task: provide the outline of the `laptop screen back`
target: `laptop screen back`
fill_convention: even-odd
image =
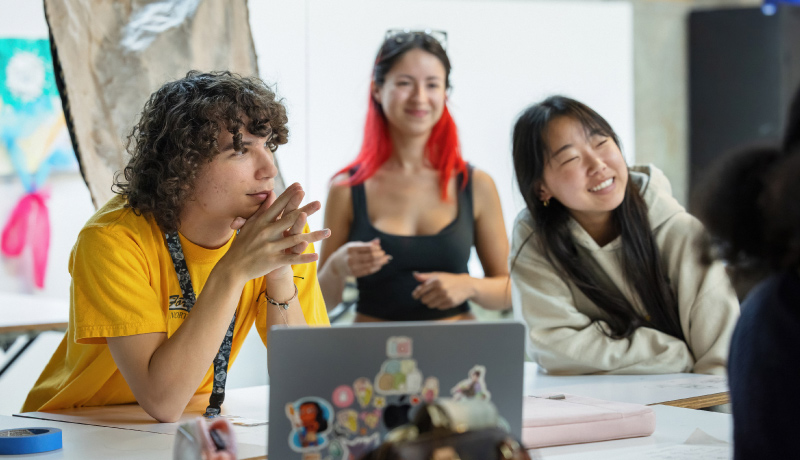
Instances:
[[[491,400],[508,424],[511,433],[519,438],[521,432],[524,347],[524,325],[513,322],[484,323],[480,322],[443,323],[438,322],[360,324],[327,328],[274,328],[269,333],[270,396],[268,458],[285,459],[341,459],[358,458],[378,445],[389,430],[408,422],[416,407],[441,397],[459,399],[477,398]]]

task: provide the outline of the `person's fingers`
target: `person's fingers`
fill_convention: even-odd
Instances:
[[[309,245],[310,244],[306,242],[302,242],[297,245],[289,249],[290,252],[296,254],[300,254],[304,252]]]
[[[371,274],[371,264],[364,262],[354,262],[349,265],[350,270],[353,276],[360,277],[365,276]]]
[[[231,229],[236,230],[240,230],[245,225],[248,220],[257,220],[259,217],[264,215],[270,207],[274,204],[278,197],[274,190],[269,192],[266,200],[262,203],[257,211],[248,219],[241,217],[236,217],[231,224]]]
[[[303,207],[299,210],[305,213],[309,216],[313,215],[314,214],[322,208],[320,207],[322,207],[320,202],[315,200],[303,206]]]
[[[367,253],[362,255],[362,258],[370,263],[374,263],[375,261],[383,259],[386,255],[386,253],[382,250],[372,250]]]
[[[445,310],[454,307],[448,299],[440,299],[438,300],[433,302],[429,307],[433,309]]]
[[[289,195],[288,200],[285,204],[280,212],[272,221],[275,222],[279,220],[288,213],[297,210],[305,195],[305,190],[300,189]]]
[[[363,258],[359,259],[355,258],[350,261],[349,267],[352,274],[357,277],[369,275],[378,272],[391,258],[391,256],[385,256],[377,259],[370,258]]]
[[[270,223],[268,233],[273,236],[274,229],[280,229],[282,235],[285,236],[302,233],[302,230],[305,225],[308,214],[301,208],[288,213],[284,213],[278,221]],[[303,221],[299,232],[293,232],[290,230],[294,227],[298,220],[302,220]]]
[[[389,261],[392,258],[381,251],[378,255],[374,255],[370,252],[366,253],[361,252],[357,252],[353,254],[349,254],[349,264],[354,267],[364,268],[367,270],[372,271],[373,267],[377,266],[379,268]]]
[[[424,304],[429,306],[433,308],[439,308],[436,306],[444,304],[446,300],[446,296],[443,292],[439,291],[431,291],[426,293],[420,297],[420,301]]]
[[[300,212],[299,216],[292,226],[287,230],[285,236],[302,233],[302,231],[307,221],[307,214],[304,212]]]
[[[236,217],[232,223],[231,224],[230,228],[233,230],[237,230],[241,229],[243,225],[247,222],[247,219],[240,217]]]
[[[381,269],[390,259],[390,256],[386,256],[374,260],[370,265],[370,273],[375,273]]]
[[[326,229],[305,233],[294,235],[289,239],[295,241],[290,247],[298,244],[307,243],[313,243],[318,242],[324,239],[329,237],[331,233],[330,229]]]
[[[374,245],[369,248],[371,249],[370,254],[374,259],[378,259],[384,256],[385,255],[385,251],[379,246]]]
[[[278,196],[274,189],[269,193],[264,203],[262,203],[262,208],[263,206],[265,210],[274,204],[278,197]]]
[[[371,258],[372,250],[369,246],[354,245],[347,248],[347,253],[349,257],[360,260],[366,260]]]
[[[287,254],[294,253],[294,251],[286,251],[289,249],[295,247],[304,243],[308,244],[317,242],[330,236],[330,229],[324,229],[318,231],[287,236],[287,237],[282,236],[266,241],[261,247],[268,254],[283,253]]]
[[[391,255],[385,255],[375,260],[373,264],[376,268],[375,272],[376,271],[381,268],[393,259]]]
[[[416,299],[421,299],[425,295],[436,290],[439,285],[436,279],[430,279],[417,286],[412,293],[412,297]]]
[[[319,257],[318,253],[309,253],[305,254],[286,254],[281,256],[282,266],[287,265],[295,265],[309,263],[317,261]]]
[[[282,211],[275,219],[275,221],[280,219],[287,214],[298,209],[305,195],[305,191],[301,189],[295,193],[290,196],[287,202]]]
[[[302,188],[299,183],[295,183],[286,188],[286,189],[276,200],[261,213],[265,206],[262,206],[256,214],[262,213],[258,217],[262,216],[269,222],[275,222],[284,212],[284,210],[288,204],[298,193],[302,193],[304,195]]]
[[[274,270],[284,266],[302,264],[314,262],[319,259],[319,255],[316,253],[303,253],[299,254],[282,252],[282,253],[277,254],[273,260],[274,268],[271,270]],[[308,233],[303,235],[309,235]]]
[[[292,194],[289,199],[284,208],[284,213],[290,212],[295,210],[299,208],[305,195],[305,193],[302,189],[297,193]]]
[[[320,206],[319,201],[313,202],[303,207],[287,213],[284,213],[278,221],[274,223],[282,228],[284,237],[294,234],[298,234],[302,232],[307,222],[307,217],[309,216],[318,210]],[[301,223],[297,221],[301,219]]]
[[[414,277],[418,282],[423,283],[431,279],[435,276],[433,273],[426,273],[416,272],[416,271],[412,273]]]

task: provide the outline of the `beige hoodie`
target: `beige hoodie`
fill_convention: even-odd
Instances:
[[[648,213],[657,245],[673,289],[677,296],[680,322],[687,342],[652,328],[641,327],[628,339],[615,340],[608,337],[601,331],[603,314],[572,282],[564,280],[530,239],[520,252],[520,246],[532,232],[534,227],[532,216],[527,209],[518,214],[514,227],[510,262],[520,253],[511,271],[513,307],[516,317],[522,319],[528,326],[527,352],[529,356],[551,374],[619,373],[640,374],[690,372],[725,375],[729,343],[739,312],[739,304],[723,265],[717,261],[708,267],[700,261],[696,243],[704,231],[701,223],[691,215],[673,198],[668,180],[660,170],[650,165],[631,168],[630,178],[639,184],[649,209]],[[575,220],[571,218],[570,227],[581,258],[602,283],[613,283],[636,308],[642,309],[641,302],[625,281],[618,255],[621,250],[621,237],[601,248]]]

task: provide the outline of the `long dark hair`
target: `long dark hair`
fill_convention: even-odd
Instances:
[[[563,276],[574,284],[605,313],[608,330],[603,328],[604,334],[615,339],[629,338],[637,328],[647,326],[685,340],[678,316],[677,302],[662,265],[661,258],[650,225],[647,206],[638,187],[632,180],[628,181],[622,204],[612,212],[612,222],[620,232],[622,243],[621,258],[625,279],[637,294],[646,312],[645,317],[619,292],[604,288],[581,261],[569,227],[570,216],[569,209],[555,199],[550,199],[547,208],[539,201],[537,192],[550,154],[544,138],[548,123],[558,117],[567,116],[581,123],[587,133],[595,132],[610,138],[619,146],[619,138],[606,120],[586,105],[564,96],[552,96],[524,111],[515,124],[513,135],[513,161],[520,191],[534,220],[535,229],[522,244],[539,244],[549,261]]]

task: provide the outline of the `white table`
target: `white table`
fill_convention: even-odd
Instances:
[[[25,458],[58,459],[96,459],[107,458],[144,459],[171,458],[174,436],[80,424],[52,421],[33,420],[28,418],[0,416],[0,429],[31,427],[45,427],[62,429],[63,448],[55,451],[32,455],[8,455],[0,456],[3,459]]]
[[[552,376],[542,373],[535,363],[525,362],[524,395],[539,395],[543,393],[564,393],[609,400],[648,405],[661,404],[694,409],[708,407],[729,402],[727,381],[726,377],[697,374],[625,375]]]
[[[37,296],[4,293],[0,293],[0,340],[8,344],[14,343],[20,336],[25,337],[21,344],[17,344],[15,349],[10,351],[0,368],[0,376],[18,359],[33,342],[40,333],[48,330],[63,329],[67,328],[69,316],[69,302],[63,300]]]
[[[44,420],[49,420],[145,432],[157,434],[174,434],[179,424],[202,415],[208,404],[208,394],[199,394],[192,398],[178,423],[158,423],[137,404],[109,406],[88,407],[47,412],[31,412],[14,415],[19,418],[38,419],[32,423]],[[256,386],[247,388],[227,390],[221,414],[225,416],[233,416],[266,422],[268,418],[268,386]],[[256,426],[233,426],[238,443],[267,447],[267,424]]]
[[[33,457],[38,459],[67,460],[121,459],[129,460],[172,460],[172,451],[175,438],[172,433],[167,434],[136,430],[122,429],[75,423],[37,420],[20,417],[0,416],[0,429],[31,427],[44,427],[62,429],[62,449],[45,453],[24,455],[2,455],[1,459],[29,459]],[[264,457],[265,453],[265,446],[236,442],[240,459]]]
[[[621,460],[660,459],[676,460],[686,458],[729,459],[731,450],[731,415],[658,405],[653,407],[656,414],[656,432],[649,437],[545,448],[530,451],[533,458],[564,460],[595,460],[599,458],[612,458]],[[170,459],[174,436],[159,427],[158,432],[142,430],[145,424],[135,424],[138,429],[123,429],[57,421],[47,421],[21,417],[0,416],[0,428],[11,428],[44,426],[63,429],[64,449],[39,455],[35,458],[58,459]],[[266,429],[248,428],[263,433],[262,445],[248,444],[241,439],[242,427],[236,427],[240,459],[266,459]],[[722,441],[722,444],[703,446],[683,444],[698,429]],[[30,458],[30,456],[5,456],[2,458]],[[162,428],[176,424],[160,424]]]
[[[643,404],[657,404],[684,399],[699,398],[727,391],[727,384],[724,378],[692,374],[644,375],[556,376],[541,374],[535,364],[526,363],[524,392],[533,395],[550,392],[561,392],[598,398]],[[634,455],[655,454],[664,448],[687,449],[681,446],[697,427],[722,440],[729,440],[731,420],[729,415],[664,406],[654,406],[657,418],[656,432],[652,437],[540,449],[535,451],[545,458],[588,458],[600,451],[614,451],[614,456],[630,453]],[[136,404],[118,406],[92,407],[46,412],[19,413],[14,420],[28,420],[18,427],[54,423],[78,424],[111,430],[139,432],[143,435],[128,435],[135,439],[148,439],[148,435],[174,435],[178,423],[157,423]],[[269,390],[267,385],[247,388],[228,390],[222,409],[223,415],[268,421]],[[267,443],[267,424],[253,427],[234,426],[237,442],[241,446],[242,458],[265,458]],[[208,395],[195,395],[180,421],[189,420],[202,414],[208,402]],[[166,441],[156,436],[154,440]]]

